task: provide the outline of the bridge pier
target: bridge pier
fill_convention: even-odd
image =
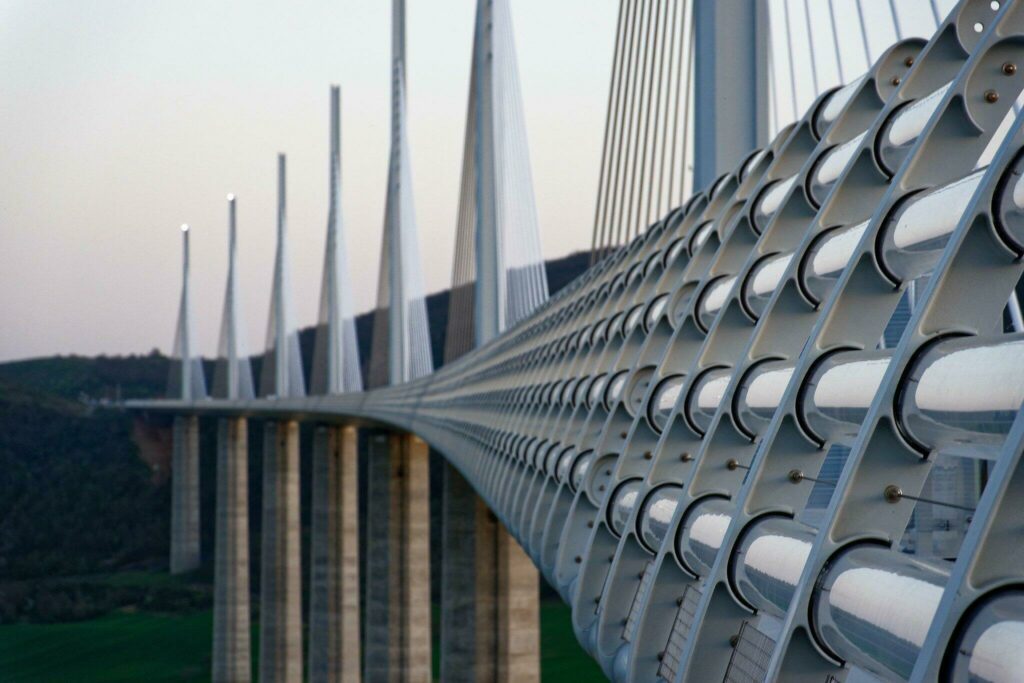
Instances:
[[[278,422],[269,422],[264,426],[262,547],[261,558],[260,660],[260,681],[303,681],[301,586],[301,543],[299,489],[299,426],[296,420],[287,420]]]
[[[216,520],[212,678],[215,683],[245,683],[251,680],[251,630],[249,564],[248,485],[248,432],[246,418],[227,418],[218,421]]]
[[[321,426],[316,429],[313,446],[311,559],[309,631],[309,678],[312,683],[324,682],[357,683],[361,680],[360,663],[360,630],[358,522],[358,430],[352,426]]]
[[[172,490],[171,519],[170,574],[179,574],[197,569],[200,564],[199,433],[199,421],[196,415],[175,416],[173,424],[171,479]]]
[[[366,636],[365,679],[369,682],[406,683],[428,683],[432,677],[431,643],[429,504],[429,449],[424,441],[411,434],[377,433],[369,439],[366,592]]]
[[[454,467],[446,464],[444,477],[441,630],[441,680],[469,683],[539,681],[539,576],[530,559]]]

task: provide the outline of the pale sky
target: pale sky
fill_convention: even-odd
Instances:
[[[110,354],[171,349],[180,282],[180,223],[192,224],[192,267],[198,343],[203,354],[215,354],[226,267],[226,192],[238,195],[240,279],[249,350],[258,351],[264,340],[274,246],[276,152],[288,154],[288,209],[294,319],[304,326],[315,322],[326,220],[329,84],[342,85],[343,201],[356,310],[369,310],[375,301],[387,159],[390,3],[385,0],[309,0],[285,2],[233,2],[182,0],[0,0],[0,321],[0,360],[61,353]],[[614,0],[516,0],[513,11],[544,253],[549,259],[589,246],[617,4]],[[427,291],[445,289],[450,281],[475,0],[408,0],[408,37],[410,135],[416,206]]]
[[[0,344],[0,361],[53,354],[142,353],[171,347],[180,285],[180,223],[191,223],[193,288],[199,352],[215,354],[226,269],[226,193],[238,196],[240,281],[249,352],[260,352],[265,335],[274,247],[276,152],[288,154],[288,210],[294,318],[302,327],[314,323],[318,303],[326,217],[329,84],[342,85],[343,206],[356,310],[368,311],[375,302],[388,148],[390,2],[386,0],[305,0],[254,2],[211,0],[0,0]],[[512,6],[544,256],[550,259],[589,247],[618,0],[514,0]],[[445,289],[450,283],[475,0],[408,0],[409,126],[417,217],[427,291]],[[814,99],[807,63],[808,26],[826,26],[828,4],[810,1],[811,22],[803,21],[801,0],[789,0],[800,111]],[[853,0],[834,0],[848,80],[862,72],[865,65]],[[871,51],[877,54],[896,37],[885,0],[862,0],[872,26]],[[931,33],[929,0],[898,0],[904,32]],[[780,120],[792,120],[788,62],[776,61]],[[820,88],[838,81],[836,65],[819,59]],[[774,42],[782,44],[780,8],[785,0],[771,0]],[[813,33],[816,52],[829,53],[832,37],[825,29]]]

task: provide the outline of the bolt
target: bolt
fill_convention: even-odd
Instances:
[[[795,484],[802,482],[805,476],[803,472],[797,469],[793,469],[788,473],[788,477],[791,482]]]
[[[683,462],[690,462],[693,460],[693,456],[688,453],[684,453],[680,455],[680,460]]]
[[[594,598],[594,602],[595,604],[599,604],[600,602],[600,596],[598,596]]]
[[[908,56],[905,60],[904,62],[905,66],[909,67],[913,65],[915,61],[915,60],[913,56]]]
[[[589,528],[593,528],[594,524],[593,521],[588,521],[587,523],[587,527]]]
[[[575,563],[580,564],[582,560],[581,556],[576,555],[574,559]]]
[[[602,492],[605,491],[605,484],[604,486],[603,484],[598,487],[598,490]]]
[[[985,101],[989,103],[994,103],[998,101],[999,95],[997,91],[993,90],[987,90],[984,95]]]
[[[643,458],[646,460],[650,460],[652,458],[652,454],[649,450],[643,454]]]
[[[739,466],[739,462],[735,459],[729,459],[726,464],[726,468],[731,471],[736,470]]]
[[[738,635],[734,635],[730,637],[729,642],[731,647],[735,648],[739,641],[739,639]]]
[[[1011,76],[1015,74],[1017,70],[1017,67],[1014,63],[1009,62],[1002,64],[1002,73],[1008,76]]]
[[[627,432],[624,431],[620,433],[620,438],[624,438],[623,439],[627,438]]]
[[[894,76],[891,80],[891,85],[895,86],[899,86],[901,82],[901,78],[898,76]]]
[[[893,485],[888,485],[883,492],[884,497],[887,502],[894,504],[900,501],[903,497],[903,493],[900,487]]]

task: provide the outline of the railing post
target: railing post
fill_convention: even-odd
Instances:
[[[299,424],[292,419],[278,422],[268,422],[264,428],[262,549],[261,554],[260,681],[303,681],[301,586],[301,545],[299,491]]]
[[[212,680],[216,683],[243,683],[251,680],[251,632],[249,563],[248,486],[248,450],[247,423],[245,418],[226,418],[218,421],[216,512],[216,526]]]
[[[361,679],[360,660],[358,517],[358,430],[352,426],[321,426],[316,429],[313,449],[312,506],[309,637],[309,678],[313,683],[322,682],[358,683]]]
[[[179,574],[197,569],[200,565],[199,434],[198,416],[186,416],[174,417],[172,444],[173,451],[171,473],[172,485],[170,564],[170,574]]]

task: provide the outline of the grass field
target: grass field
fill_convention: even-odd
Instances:
[[[183,616],[122,612],[83,622],[59,624],[17,624],[0,626],[0,681],[7,683],[40,683],[73,681],[77,683],[146,681],[154,683],[169,681],[209,681],[211,612],[203,611]],[[542,678],[545,682],[570,683],[605,680],[597,666],[578,646],[572,633],[569,608],[561,603],[543,603],[541,623]]]

